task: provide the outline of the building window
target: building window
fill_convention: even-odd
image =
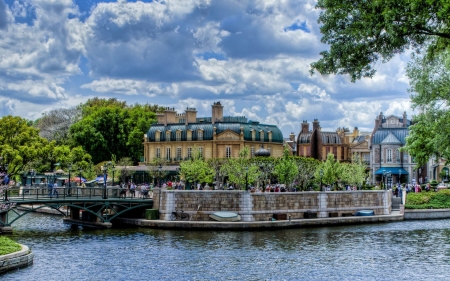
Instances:
[[[363,160],[367,165],[370,161],[370,154],[363,154]]]
[[[392,151],[391,149],[387,149],[386,152],[386,161],[388,162],[392,162]]]
[[[255,141],[256,139],[256,134],[255,130],[253,130],[251,131],[252,141]]]
[[[155,141],[159,142],[160,140],[161,134],[162,133],[158,131],[158,132],[155,133]]]
[[[272,132],[269,132],[268,134],[269,142],[272,142]]]
[[[156,158],[161,158],[161,148],[156,148]]]
[[[187,131],[187,141],[192,141],[192,131]]]
[[[231,148],[232,147],[228,146],[226,148],[226,156],[225,154],[226,158],[231,158]]]
[[[260,141],[264,141],[264,131],[260,131]]]
[[[255,157],[255,148],[253,147],[251,147],[251,157]]]
[[[408,154],[406,153],[403,154],[403,159],[404,163],[408,163]]]
[[[180,131],[176,131],[176,141],[181,141],[181,136],[182,132]]]
[[[401,156],[401,152],[399,148],[397,151],[397,162],[400,162]]]
[[[203,147],[199,147],[198,150],[199,158],[203,158]]]
[[[202,139],[203,141],[203,131],[201,130],[198,131],[197,140],[201,141]]]
[[[345,151],[344,147],[341,147],[341,160],[344,160],[345,152]]]
[[[166,133],[166,141],[170,141],[170,133],[172,132],[168,131]]]
[[[192,158],[192,149],[193,148],[189,147],[187,149],[187,157],[188,159]]]
[[[181,147],[178,147],[177,150],[177,156],[176,154],[177,160],[181,160],[182,155],[182,151]]]
[[[169,161],[171,160],[171,153],[170,148],[166,148],[166,160]]]

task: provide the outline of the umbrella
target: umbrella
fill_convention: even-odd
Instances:
[[[70,179],[72,180],[70,181],[76,182],[80,182],[80,177],[78,176]],[[86,182],[86,179],[82,177],[81,176],[81,180],[82,182]]]

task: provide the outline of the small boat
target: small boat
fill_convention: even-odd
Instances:
[[[220,211],[222,212],[216,212],[210,215],[209,217],[217,221],[226,222],[230,222],[239,221],[241,220],[241,216],[236,213],[224,211]]]
[[[356,216],[374,216],[374,211],[372,210],[362,210],[358,211],[355,215]]]

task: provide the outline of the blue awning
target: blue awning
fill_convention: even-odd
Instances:
[[[409,173],[407,171],[400,167],[384,167],[386,168],[381,168],[376,171],[375,174],[377,175],[381,175],[385,172],[388,172],[392,174],[393,175],[397,175],[401,173],[401,175],[408,175]]]

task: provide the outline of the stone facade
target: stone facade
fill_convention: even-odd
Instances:
[[[353,214],[360,210],[370,209],[374,211],[375,215],[388,215],[391,210],[391,194],[387,191],[366,191],[344,192],[310,192],[278,193],[252,193],[245,191],[227,191],[167,190],[155,189],[153,195],[154,204],[152,208],[160,210],[160,219],[169,220],[172,212],[179,209],[191,215],[193,221],[208,221],[211,214],[220,211],[228,211],[238,213],[243,221],[265,221],[271,219],[274,214],[285,214],[293,219],[305,218],[305,213],[315,213],[320,219],[332,216],[343,216]]]

